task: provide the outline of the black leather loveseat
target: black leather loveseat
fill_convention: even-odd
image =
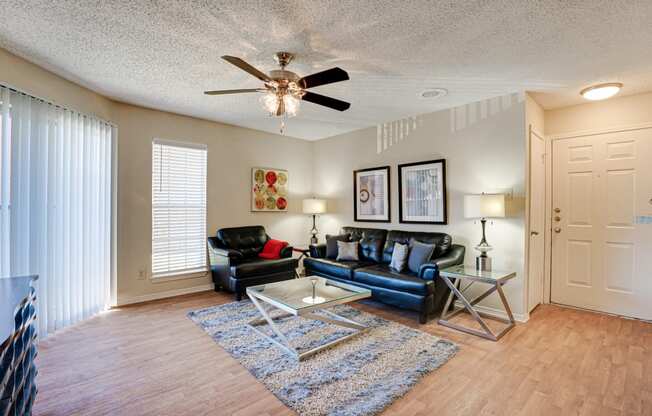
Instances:
[[[307,275],[317,275],[371,289],[373,298],[384,303],[420,312],[419,321],[425,324],[431,314],[440,312],[451,290],[439,278],[439,269],[463,263],[465,250],[464,246],[452,244],[451,236],[444,233],[415,232],[351,227],[344,227],[341,234],[348,234],[350,242],[360,240],[360,261],[338,261],[326,257],[326,244],[311,246],[311,257],[303,259]],[[408,243],[413,239],[420,242],[437,245],[429,262],[421,266],[418,273],[407,271],[399,273],[389,268],[395,242]]]
[[[287,246],[281,251],[279,259],[263,259],[258,257],[266,242],[270,239],[263,226],[247,226],[245,227],[224,228],[217,231],[216,237],[208,237],[208,247],[212,278],[215,284],[215,291],[223,289],[236,293],[236,300],[241,300],[246,287],[285,280],[294,278],[299,259],[292,258],[292,247]]]

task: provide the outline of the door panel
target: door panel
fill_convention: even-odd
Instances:
[[[530,136],[530,203],[529,218],[530,238],[529,242],[528,291],[528,312],[535,308],[543,299],[543,293],[545,262],[545,231],[545,174],[546,152],[544,139],[531,131]]]
[[[560,212],[553,212],[552,273],[551,298],[553,302],[646,319],[652,319],[652,223],[645,221],[652,216],[652,129],[637,130],[557,140],[553,144],[553,208]]]

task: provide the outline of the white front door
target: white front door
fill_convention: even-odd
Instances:
[[[645,319],[652,319],[652,129],[635,130],[555,140],[553,146],[552,277],[551,298],[552,302]]]
[[[530,234],[529,239],[528,294],[528,311],[532,311],[543,299],[545,259],[545,250],[544,246],[545,236],[544,230],[545,226],[545,143],[544,138],[530,130],[530,184],[529,229]]]

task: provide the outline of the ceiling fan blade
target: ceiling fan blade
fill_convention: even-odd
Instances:
[[[267,90],[258,88],[256,89],[243,89],[225,90],[205,91],[204,94],[209,95],[218,95],[235,94],[242,93],[263,92]]]
[[[221,57],[221,58],[243,70],[254,76],[260,80],[266,82],[272,81],[270,77],[266,74],[260,71],[243,60],[239,58],[225,55]]]
[[[342,81],[349,80],[349,76],[347,72],[342,69],[338,67],[336,67],[327,70],[306,76],[302,78],[297,82],[300,87],[304,89],[311,88],[318,86]]]
[[[302,100],[310,102],[327,107],[340,111],[345,111],[350,107],[350,103],[333,98],[326,96],[310,92],[304,92],[306,93],[302,96]]]

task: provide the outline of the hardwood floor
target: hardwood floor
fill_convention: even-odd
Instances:
[[[415,314],[377,305],[356,303],[356,307],[454,341],[462,347],[458,355],[437,371],[428,375],[406,395],[391,405],[383,415],[652,415],[652,324],[547,305],[538,307],[527,324],[517,326],[497,344],[439,326],[434,322],[418,326]],[[35,415],[292,415],[291,411],[184,315],[187,311],[232,301],[232,297],[225,294],[206,292],[112,310],[40,342],[38,394],[34,410]]]

